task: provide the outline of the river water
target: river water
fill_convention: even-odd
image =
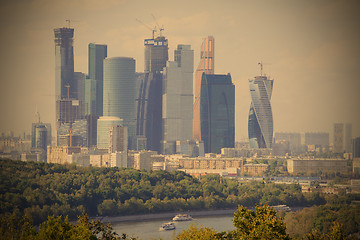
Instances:
[[[171,218],[164,219],[160,220],[158,219],[154,220],[140,221],[120,222],[116,223],[112,223],[113,230],[120,235],[124,233],[134,237],[145,240],[159,239],[166,240],[174,239],[177,234],[184,230],[188,229],[191,225],[207,227],[212,228],[219,232],[220,231],[234,230],[233,219],[233,214],[223,216],[212,216],[194,217],[192,221],[175,222],[176,228],[175,230],[164,231],[160,231],[159,228],[163,223],[171,221]]]

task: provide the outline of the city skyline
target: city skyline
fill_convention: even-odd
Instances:
[[[360,82],[357,75],[357,67],[360,59],[358,17],[359,4],[351,1],[333,1],[304,3],[299,1],[293,2],[275,1],[271,3],[264,1],[225,1],[221,5],[211,0],[207,7],[199,8],[201,1],[182,6],[161,1],[156,1],[151,4],[145,1],[111,1],[104,3],[80,4],[84,1],[44,3],[37,1],[19,3],[5,2],[1,11],[6,18],[9,11],[14,13],[6,24],[1,27],[3,38],[0,45],[4,54],[1,70],[0,111],[4,117],[0,121],[0,132],[14,130],[17,136],[25,130],[29,134],[36,105],[44,122],[50,122],[55,126],[55,105],[53,100],[55,93],[55,71],[53,29],[66,26],[65,19],[71,19],[70,26],[74,28],[74,44],[75,72],[88,73],[88,44],[94,42],[108,45],[108,57],[124,56],[134,58],[136,62],[136,72],[143,72],[144,58],[143,40],[151,37],[151,31],[134,19],[138,18],[148,25],[155,26],[157,22],[166,29],[161,33],[169,40],[169,59],[173,59],[172,53],[178,44],[189,44],[194,50],[194,66],[198,65],[201,42],[210,34],[216,39],[216,74],[230,74],[236,87],[235,134],[237,141],[247,139],[248,108],[252,100],[248,91],[248,80],[261,74],[257,63],[262,61],[264,65],[264,72],[276,80],[271,103],[273,110],[274,132],[306,132],[315,131],[332,133],[332,125],[337,122],[352,123],[354,138],[360,135],[359,116]],[[151,15],[157,16],[156,22]]]

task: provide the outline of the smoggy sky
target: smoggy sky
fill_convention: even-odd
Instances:
[[[88,73],[88,43],[92,42],[108,44],[108,57],[123,56],[136,58],[136,72],[142,72],[144,67],[144,52],[143,39],[151,37],[151,31],[137,21],[136,17],[151,27],[156,24],[152,16],[156,16],[158,24],[166,29],[162,32],[169,39],[169,58],[173,61],[173,52],[178,44],[190,44],[195,54],[194,71],[199,63],[199,50],[203,38],[209,35],[215,36],[215,73],[220,74],[230,73],[236,88],[236,140],[246,140],[248,115],[251,100],[249,92],[248,79],[260,74],[259,61],[264,62],[264,73],[274,78],[274,87],[271,101],[274,121],[274,132],[285,131],[294,132],[322,131],[331,133],[335,122],[348,122],[353,124],[353,137],[360,137],[360,2],[327,0],[319,1],[258,0],[252,1],[227,0],[221,1],[210,0],[206,1],[136,0],[58,0],[54,1],[42,0],[8,0],[0,2],[0,55],[0,132],[14,130],[17,135],[24,131],[29,132],[37,105],[43,122],[51,122],[55,127],[55,81],[54,28],[66,26],[65,19],[70,19],[75,32],[74,43],[75,71]]]

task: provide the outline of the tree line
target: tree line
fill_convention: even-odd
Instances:
[[[258,204],[267,204],[272,205],[285,204],[291,206],[297,206],[318,205],[326,203],[324,196],[318,193],[302,194],[299,184],[281,185],[272,183],[256,182],[241,183],[234,179],[223,178],[217,175],[209,175],[199,180],[179,171],[168,172],[159,170],[155,171],[136,170],[129,168],[113,168],[81,167],[74,165],[64,165],[36,162],[27,162],[8,160],[0,160],[0,216],[8,216],[13,213],[19,216],[25,215],[36,225],[46,220],[48,216],[68,216],[72,220],[83,213],[87,213],[90,216],[111,216],[162,212],[167,211],[180,211],[210,209],[234,208],[240,205],[252,207]]]

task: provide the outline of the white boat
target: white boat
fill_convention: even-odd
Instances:
[[[274,206],[270,206],[275,210],[278,211],[282,210],[287,212],[291,211],[291,208],[289,206],[285,205],[278,205]]]
[[[173,219],[173,221],[191,221],[193,219],[190,215],[186,214],[177,214]]]
[[[176,228],[174,223],[170,222],[166,223],[165,223],[161,225],[160,230],[174,230]]]

